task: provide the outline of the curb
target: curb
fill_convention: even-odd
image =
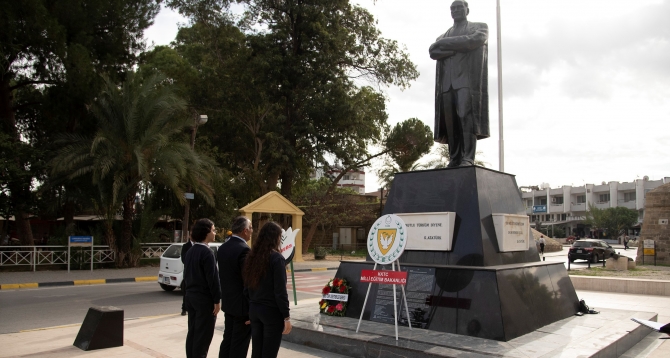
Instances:
[[[0,290],[16,289],[35,288],[46,287],[69,286],[96,285],[100,284],[134,282],[139,282],[158,281],[158,276],[144,276],[146,277],[124,278],[98,279],[53,282],[31,283],[9,284],[0,284]]]
[[[52,282],[30,283],[6,284],[0,284],[0,290],[35,288],[66,286],[70,286],[93,285],[115,283],[138,282],[149,282],[158,280],[158,276],[143,276],[145,277],[123,278],[97,279]],[[297,269],[293,272],[313,272],[333,270],[339,269],[335,267],[327,268],[322,268]],[[285,272],[289,273],[292,271],[288,270]]]

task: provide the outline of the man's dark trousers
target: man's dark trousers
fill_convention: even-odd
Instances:
[[[217,316],[213,315],[214,302],[213,304],[211,297],[195,294],[191,294],[186,297],[186,309],[188,312],[188,330],[186,342],[186,354],[187,358],[203,358],[207,357],[208,350],[212,340]]]
[[[232,314],[226,313],[224,314],[225,324],[223,336],[223,340],[220,347],[219,358],[246,358],[251,337],[250,329],[250,325],[245,324],[247,317],[233,316]]]

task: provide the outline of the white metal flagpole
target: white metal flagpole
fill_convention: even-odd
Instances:
[[[503,127],[503,100],[502,77],[502,62],[501,39],[501,29],[500,0],[497,0],[496,12],[497,16],[497,56],[498,78],[498,94],[499,116],[499,171],[504,172],[504,150]]]
[[[403,296],[404,303],[406,310],[407,317],[408,321],[409,329],[412,330],[412,326],[410,317],[408,307],[405,290],[403,285],[401,285],[401,288]],[[398,260],[397,264],[398,266],[398,271],[401,272],[400,264]]]
[[[397,305],[396,290],[396,286],[397,285],[393,284],[393,289],[394,309],[394,316],[395,330],[395,334],[396,342],[398,339],[398,322]],[[395,260],[392,264],[392,270],[395,271]]]
[[[370,282],[368,287],[362,308],[357,327],[356,332],[357,334],[359,331],[359,330],[364,312],[365,308],[368,298],[372,282]],[[373,268],[373,270],[376,270],[377,265],[376,261],[375,264]]]

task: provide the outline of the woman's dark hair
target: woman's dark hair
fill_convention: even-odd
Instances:
[[[246,258],[243,269],[243,278],[246,286],[253,289],[258,287],[269,266],[270,255],[274,251],[278,251],[281,238],[282,228],[277,224],[273,222],[268,222],[261,228],[257,238],[253,243],[251,250]]]
[[[212,221],[206,218],[204,218],[196,221],[196,222],[191,230],[191,240],[197,242],[203,242],[211,230],[214,225]]]

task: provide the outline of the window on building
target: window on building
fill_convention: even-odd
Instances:
[[[545,198],[540,198],[539,201],[539,205],[546,205],[547,203],[547,199]]]
[[[350,175],[347,174],[343,176],[342,180],[350,180]]]
[[[561,221],[566,221],[567,219],[567,214],[561,214]]]
[[[536,216],[534,215],[531,216],[531,220],[532,222],[536,221]]]
[[[526,207],[532,207],[532,199],[527,199],[526,201],[525,199],[526,205]]]
[[[628,193],[624,193],[624,200],[625,202],[634,201],[636,200],[636,193],[634,192],[630,192]]]
[[[599,202],[601,203],[605,203],[610,201],[610,194],[608,193],[606,194],[599,194]]]
[[[552,200],[552,204],[561,204],[565,203],[563,201],[563,197],[561,196],[556,196],[558,197],[553,197]]]
[[[582,204],[586,202],[586,195],[578,195],[577,198],[577,204]]]

